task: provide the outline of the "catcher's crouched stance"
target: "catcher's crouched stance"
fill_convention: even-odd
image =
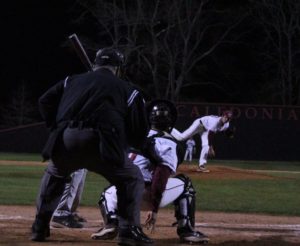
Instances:
[[[129,155],[135,165],[139,167],[143,175],[145,182],[145,189],[142,204],[142,210],[149,211],[147,217],[145,224],[148,229],[154,231],[157,214],[159,207],[164,207],[169,204],[173,203],[175,207],[175,215],[177,222],[177,233],[181,242],[194,243],[207,243],[209,239],[206,235],[194,229],[195,223],[195,205],[196,193],[194,189],[190,178],[183,174],[179,174],[173,177],[170,177],[175,174],[177,167],[182,161],[184,152],[172,135],[172,130],[177,117],[176,107],[170,102],[165,100],[157,100],[150,103],[148,107],[149,116],[149,120],[151,124],[151,129],[148,136],[147,150],[143,154],[131,153]],[[94,239],[99,240],[114,239],[118,233],[117,201],[116,186],[108,186],[102,193],[99,202],[100,209],[104,222],[104,227],[90,236]],[[127,245],[131,245],[129,241]]]

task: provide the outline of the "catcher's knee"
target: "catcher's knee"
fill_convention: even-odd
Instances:
[[[173,178],[177,178],[181,180],[182,182],[183,180],[184,185],[184,189],[183,193],[176,199],[180,199],[182,195],[183,196],[186,196],[187,194],[194,195],[196,192],[192,184],[192,181],[187,175],[183,174],[178,174]]]
[[[177,220],[179,228],[180,227],[184,227],[189,226],[194,227],[195,221],[195,203],[196,195],[195,197],[196,192],[189,177],[183,174],[179,174],[174,177],[183,181],[184,183],[184,190],[180,196],[174,201],[175,209],[175,216]]]

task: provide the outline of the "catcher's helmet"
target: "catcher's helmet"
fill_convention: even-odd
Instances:
[[[94,63],[99,66],[121,66],[123,65],[125,61],[124,56],[121,52],[116,49],[110,48],[104,48],[97,51]]]
[[[157,129],[157,130],[166,131],[170,132],[174,126],[176,122],[177,118],[177,111],[175,105],[170,101],[160,99],[162,100],[154,100],[150,102],[147,106],[147,108],[148,118],[152,128],[153,127]]]

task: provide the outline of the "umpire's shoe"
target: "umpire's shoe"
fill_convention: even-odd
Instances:
[[[153,240],[149,238],[146,234],[144,234],[141,227],[135,226],[128,226],[124,228],[119,228],[119,238],[118,236],[119,241],[118,245],[125,246],[146,246],[153,245]]]
[[[50,229],[49,225],[43,224],[45,223],[40,222],[36,219],[32,226],[32,234],[30,239],[33,241],[39,242],[43,242],[47,239],[46,238],[50,236]]]
[[[79,222],[71,215],[67,216],[53,216],[51,226],[55,228],[66,228],[64,227],[71,228],[83,228],[83,224]]]
[[[101,228],[95,233],[94,232],[91,236],[92,239],[97,240],[113,240],[118,234],[118,229],[116,225],[109,225],[109,224]]]
[[[189,228],[185,227],[181,228],[178,228],[177,231],[178,236],[179,234],[180,242],[183,243],[189,243],[191,244],[196,243],[200,244],[198,243],[204,244],[208,243],[209,239],[206,235],[198,231],[195,231]]]

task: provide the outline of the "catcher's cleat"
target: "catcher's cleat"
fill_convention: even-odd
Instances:
[[[207,169],[203,166],[199,166],[196,170],[196,172],[200,172],[207,173],[211,171]]]
[[[209,240],[209,238],[204,234],[198,231],[192,231],[190,232],[186,232],[180,233],[179,238],[180,236],[180,241],[181,243],[198,244],[207,244]]]
[[[112,226],[106,225],[105,227],[101,228],[95,233],[94,232],[91,236],[92,239],[97,240],[113,240],[118,234],[118,228],[116,226]]]

